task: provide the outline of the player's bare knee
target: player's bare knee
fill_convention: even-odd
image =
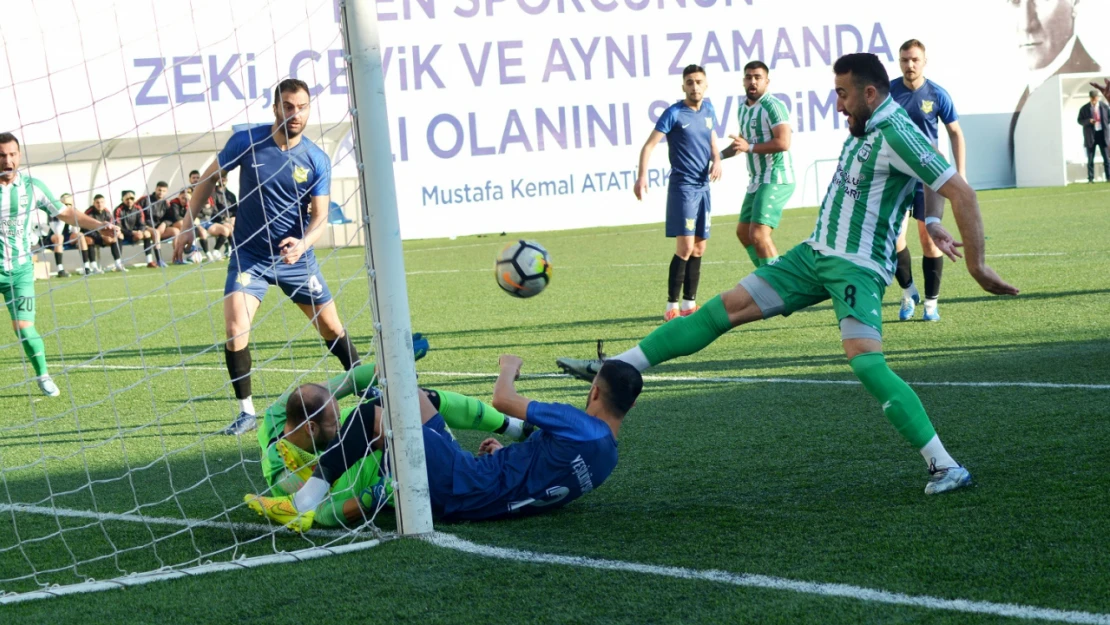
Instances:
[[[750,238],[754,244],[759,245],[764,244],[768,244],[772,242],[772,234],[773,230],[768,226],[761,224],[756,224],[752,223],[750,231]]]

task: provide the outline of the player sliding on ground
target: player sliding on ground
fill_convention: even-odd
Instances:
[[[1018,290],[1001,279],[984,261],[984,235],[976,195],[889,95],[889,78],[877,56],[863,53],[843,56],[834,65],[838,112],[845,113],[851,135],[844,144],[837,171],[821,206],[813,235],[774,263],[761,266],[732,289],[711,300],[695,314],[661,326],[632,349],[614,357],[642,371],[666,361],[700,351],[733,327],[779,315],[785,316],[832,298],[844,349],[851,368],[897,430],[924,457],[931,475],[924,492],[932,495],[969,485],[972,476],[947,453],[915,392],[889,368],[882,353],[880,304],[895,267],[895,245],[901,220],[912,201],[917,178],[951,201],[963,243],[958,242],[940,225],[944,201],[930,201],[926,208],[928,232],[939,248],[953,260],[961,255],[957,248],[965,245],[967,269],[984,290],[999,295],[1016,295]],[[613,361],[560,359],[556,362],[565,372],[589,381],[599,369]]]
[[[273,494],[280,497],[296,494],[311,475],[321,453],[337,435],[344,436],[348,427],[362,427],[363,419],[373,419],[375,406],[381,406],[375,388],[376,376],[374,363],[367,363],[333,377],[323,384],[305,384],[283,395],[263,413],[258,433],[263,475]],[[390,503],[392,491],[383,475],[382,451],[380,449],[355,461],[331,486],[330,496],[314,509],[313,524],[328,527],[359,525],[383,504]],[[451,428],[493,432],[514,440],[526,438],[534,428],[520,420],[503,414],[484,403],[449,391],[423,390]],[[330,410],[308,411],[310,404],[305,399],[314,393],[322,393],[338,402],[350,396],[358,397],[356,404],[340,408],[337,415]],[[418,334],[413,336],[414,356],[418,360],[427,353],[429,343]]]
[[[642,389],[642,376],[628,364],[616,361],[603,365],[589,391],[585,411],[563,404],[549,404],[530,400],[516,393],[514,381],[519,377],[522,362],[518,357],[506,355],[500,358],[500,372],[494,388],[493,405],[479,408],[476,400],[438,390],[438,410],[433,392],[420,395],[424,443],[433,516],[442,521],[483,520],[530,515],[558,509],[601,485],[617,465],[617,436],[624,418]],[[291,497],[260,497],[248,494],[244,499],[253,510],[297,531],[310,529],[321,507],[340,479],[360,459],[383,451],[380,404],[362,404],[347,420],[320,458],[308,481]],[[477,457],[463,450],[447,430],[447,423],[474,423],[473,413],[489,415],[498,412],[521,419],[539,429],[525,440],[505,447],[493,437],[481,442]],[[324,387],[306,384],[297,390],[298,409],[329,422],[338,411],[333,395]],[[453,414],[457,406],[464,406],[461,416]]]

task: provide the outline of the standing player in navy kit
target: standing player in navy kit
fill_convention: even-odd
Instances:
[[[907,112],[914,123],[926,136],[935,148],[938,142],[938,120],[944,123],[950,139],[957,173],[965,179],[966,146],[954,104],[946,90],[924,76],[923,71],[927,62],[924,43],[912,38],[900,47],[900,65],[903,75],[902,80],[891,81],[890,94]],[[922,267],[925,278],[925,308],[923,317],[924,321],[939,321],[938,300],[944,259],[942,253],[933,242],[926,229],[925,216],[925,193],[933,193],[918,182],[912,213],[917,223],[923,253]],[[903,221],[897,244],[897,267],[895,276],[904,292],[898,318],[904,322],[913,318],[915,307],[921,298],[912,276],[912,259],[907,248],[906,235],[908,215]]]
[[[710,197],[709,182],[718,180],[721,175],[721,157],[716,145],[714,108],[703,98],[708,86],[705,70],[697,65],[688,65],[683,71],[683,88],[685,99],[670,106],[660,117],[640,153],[639,174],[634,190],[637,199],[642,200],[648,185],[647,171],[653,148],[666,136],[671,173],[668,185],[666,215],[666,237],[676,238],[676,252],[670,263],[667,306],[664,316],[664,321],[691,314],[697,309],[696,298],[701,262],[710,233]],[[679,302],[680,288],[683,296],[681,306]]]
[[[238,418],[222,432],[237,436],[257,427],[251,392],[249,337],[253,317],[270,285],[276,285],[310,318],[346,371],[359,362],[359,355],[340,320],[330,292],[311,248],[325,228],[330,198],[330,159],[314,144],[302,136],[310,111],[309,87],[301,80],[285,79],[275,88],[274,125],[257,127],[235,133],[195,186],[182,232],[175,241],[178,255],[192,244],[194,236],[193,222],[210,197],[218,177],[240,166],[240,196],[233,236],[234,246],[225,284],[224,312],[227,338],[225,349],[226,365],[241,409]]]

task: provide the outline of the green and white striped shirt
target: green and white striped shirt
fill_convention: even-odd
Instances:
[[[790,123],[789,110],[783,102],[769,93],[765,93],[756,103],[749,106],[745,100],[739,108],[738,116],[741,136],[751,144],[765,143],[773,140],[773,127]],[[795,181],[791,157],[789,151],[770,154],[747,153],[747,164],[750,177],[750,190],[762,184],[793,184]]]
[[[33,223],[33,213],[37,210],[43,210],[51,216],[57,215],[61,206],[47,187],[41,181],[21,173],[16,173],[11,184],[7,185],[0,184],[0,272],[9,273],[33,261],[33,244],[32,237],[38,232]]]
[[[807,243],[822,254],[836,256],[877,272],[889,284],[896,265],[895,247],[902,218],[913,202],[916,179],[937,190],[956,174],[956,170],[939,154],[900,106],[889,96],[870,117],[863,137],[850,136],[844,145],[837,170],[822,203],[815,228]]]

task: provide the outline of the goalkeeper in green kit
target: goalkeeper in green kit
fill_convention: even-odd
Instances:
[[[262,453],[262,471],[273,497],[289,496],[297,492],[312,474],[318,456],[351,420],[351,416],[365,407],[371,410],[380,401],[375,388],[376,378],[375,365],[371,363],[357,366],[331,378],[321,386],[337,401],[353,395],[360,399],[357,404],[341,408],[337,419],[328,419],[325,414],[305,414],[304,403],[297,394],[299,386],[282,396],[264,412],[260,421],[258,439]],[[332,486],[329,497],[316,508],[313,525],[326,527],[357,525],[383,505],[392,505],[392,489],[384,475],[382,452],[376,450],[350,467]],[[532,433],[533,427],[516,418],[507,416],[482,402],[450,391],[422,389],[442,415],[449,427],[491,432],[522,440]],[[413,334],[414,357],[418,360],[428,353],[428,341],[419,334]]]
[[[61,392],[49,374],[45,356],[45,343],[35,328],[35,297],[33,261],[34,245],[38,239],[32,226],[32,217],[35,211],[41,210],[71,225],[76,225],[87,231],[101,230],[118,233],[118,227],[100,221],[59,202],[42,182],[20,171],[21,151],[19,141],[12,133],[0,133],[0,291],[11,318],[14,330],[34,371],[39,388],[46,396],[57,397]]]

